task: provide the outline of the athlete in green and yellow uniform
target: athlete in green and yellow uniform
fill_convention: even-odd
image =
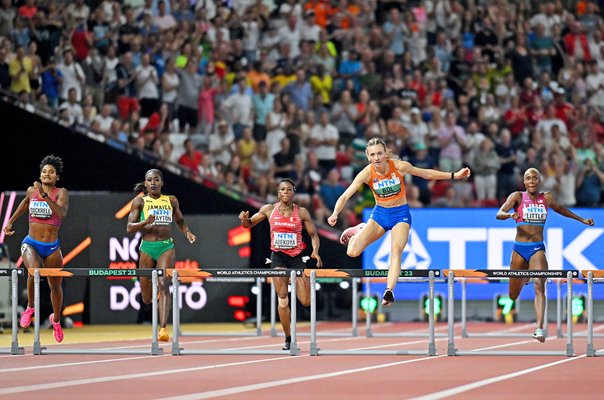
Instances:
[[[137,184],[134,189],[137,193],[143,192],[144,196],[136,198],[133,202],[128,219],[127,230],[129,234],[142,231],[139,260],[139,268],[158,268],[162,269],[173,268],[175,263],[175,251],[171,231],[171,223],[175,222],[191,244],[195,242],[196,237],[189,229],[180,210],[178,201],[175,196],[161,194],[163,179],[162,173],[156,169],[150,169],[145,176],[145,181]],[[168,342],[169,338],[166,328],[171,306],[171,301],[169,289],[170,280],[165,273],[163,277],[159,278],[159,318],[160,328],[158,340]],[[148,305],[152,300],[152,288],[150,278],[140,277],[142,301]]]

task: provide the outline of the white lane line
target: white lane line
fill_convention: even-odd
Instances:
[[[565,359],[531,368],[518,371],[504,375],[499,376],[482,380],[441,391],[428,394],[410,399],[408,400],[437,400],[457,395],[485,386],[532,373],[544,369],[552,367],[586,357],[585,354],[577,357]]]
[[[206,399],[227,396],[281,386],[329,378],[358,373],[400,365],[413,363],[431,359],[435,359],[448,356],[442,355],[440,356],[428,357],[376,365],[372,366],[352,369],[328,373],[299,377],[266,382],[211,391],[190,394],[186,395],[163,398],[160,400],[191,400]]]
[[[111,359],[88,361],[56,364],[39,365],[24,367],[12,368],[0,369],[0,373],[14,372],[18,372],[41,369],[54,368],[61,368],[65,367],[85,365],[90,364],[100,364],[104,363],[125,361],[132,360],[136,360],[148,358],[155,358],[159,356],[147,356],[129,357],[125,358]],[[160,357],[167,356],[171,356],[171,354],[165,354]]]
[[[170,374],[179,374],[204,370],[211,369],[245,365],[288,359],[301,358],[306,356],[292,357],[285,357],[237,362],[196,367],[168,370],[139,373],[135,374],[121,375],[82,379],[42,384],[38,384],[5,388],[0,388],[0,395],[11,394],[62,388],[75,386],[135,379],[157,376],[162,376]]]

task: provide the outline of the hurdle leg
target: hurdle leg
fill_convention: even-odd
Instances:
[[[467,331],[467,291],[467,279],[462,279],[461,282],[461,319],[462,333],[462,337],[466,338],[469,337]]]
[[[40,273],[37,268],[34,272],[34,308],[35,312],[34,325],[34,334],[33,355],[42,355],[42,348],[40,342]]]
[[[275,278],[271,278],[271,286],[270,309],[270,324],[271,322],[270,335],[271,337],[275,337],[279,334],[277,334],[276,325],[276,295],[274,282],[273,279]]]
[[[18,340],[18,322],[17,315],[18,293],[18,271],[14,268],[11,274],[11,297],[12,305],[11,303],[12,311],[12,330],[11,353],[13,355],[20,355],[24,354],[24,347],[19,347]]]
[[[437,355],[436,351],[435,342],[435,326],[434,303],[434,296],[435,298],[434,290],[434,272],[430,270],[429,275],[429,334],[428,355],[433,356]]]
[[[566,356],[571,357],[575,356],[573,345],[572,308],[572,286],[573,280],[572,273],[570,270],[567,274],[567,328],[567,337]]]
[[[263,336],[262,327],[262,317],[263,313],[262,306],[262,298],[263,290],[262,285],[263,279],[257,276],[256,281],[256,286],[258,290],[256,305],[256,330],[257,336]]]
[[[152,271],[152,334],[151,355],[159,355],[163,353],[162,349],[159,348],[158,341],[158,331],[157,333],[158,325],[158,299],[157,301],[158,293],[158,277],[157,270]]]
[[[556,285],[557,287],[557,302],[556,307],[557,305],[556,312],[557,318],[556,327],[556,334],[557,338],[563,338],[564,336],[561,326],[562,314],[561,284],[561,280],[559,278]]]
[[[310,355],[315,356],[319,355],[319,349],[316,342],[316,304],[316,271],[312,269],[310,277],[310,328]]]
[[[291,294],[290,317],[290,332],[291,338],[290,351],[290,355],[294,356],[300,354],[300,350],[297,345],[297,331],[296,327],[297,323],[297,298],[296,271],[291,271]]]
[[[352,278],[352,330],[351,334],[353,338],[358,336],[358,284],[360,280],[357,278]]]
[[[448,339],[447,356],[456,356],[456,351],[454,341],[454,276],[452,271],[450,271],[448,277]]]
[[[596,351],[593,344],[593,274],[590,270],[588,273],[588,281],[587,279],[588,287],[587,312],[587,321],[588,325],[587,332],[587,344],[586,357],[596,357]]]
[[[172,355],[180,355],[181,348],[179,343],[180,329],[180,319],[179,290],[179,282],[178,273],[176,269],[175,269],[172,276],[172,283],[173,289],[172,296],[173,328]]]
[[[372,321],[371,320],[371,313],[370,313],[366,311],[365,314],[366,314],[365,318],[366,322],[366,337],[368,338],[373,337],[373,334],[371,326]],[[367,300],[368,302],[371,294],[370,285],[371,280],[367,277],[365,280],[365,296]]]

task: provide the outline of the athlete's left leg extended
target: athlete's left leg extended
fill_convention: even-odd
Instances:
[[[537,321],[537,327],[543,330],[546,300],[545,291],[545,285],[546,279],[542,278],[533,278],[533,281],[535,293],[534,307]],[[534,270],[543,271],[548,270],[548,265],[545,252],[541,250],[532,255],[531,259],[529,261],[529,270]]]
[[[159,294],[159,302],[158,306],[159,312],[159,320],[160,328],[164,328],[166,327],[171,309],[172,301],[169,289],[170,287],[170,279],[165,272],[164,276],[158,278]],[[175,264],[175,248],[170,248],[160,255],[157,261],[157,268],[166,271],[167,268],[173,268]]]
[[[63,301],[62,277],[48,277],[48,281],[51,291],[51,300],[54,316],[54,322],[60,322],[60,318],[62,313]],[[49,268],[63,268],[63,258],[60,249],[58,249],[43,260],[44,267]]]
[[[392,290],[397,284],[401,269],[402,254],[408,240],[410,229],[410,225],[404,222],[400,222],[394,226],[391,231],[391,250],[387,283],[387,287]]]
[[[355,235],[351,238],[348,244],[347,249],[347,255],[351,257],[357,257],[372,243],[381,237],[386,232],[374,219],[369,219],[366,225]]]

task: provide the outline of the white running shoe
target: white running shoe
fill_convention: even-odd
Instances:
[[[543,329],[537,328],[533,334],[532,337],[542,343],[545,341],[545,335]]]
[[[348,243],[350,239],[360,231],[360,230],[367,224],[363,222],[355,226],[351,227],[350,227],[343,231],[340,238],[340,243],[344,245]]]

